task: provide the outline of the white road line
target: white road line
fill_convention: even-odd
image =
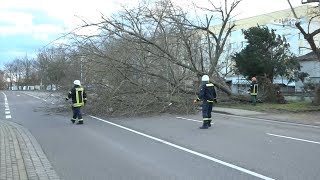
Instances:
[[[300,141],[312,143],[316,144],[320,144],[320,142],[319,142],[308,140],[297,138],[286,136],[269,133],[265,133],[268,135],[277,137],[290,139]]]
[[[214,113],[217,114],[224,116],[227,116],[240,118],[248,120],[257,120],[267,122],[282,124],[297,126],[306,127],[316,128],[320,129],[320,126],[309,125],[305,124],[296,123],[288,122],[273,120],[260,118],[250,117],[245,116],[231,115],[220,113]]]
[[[23,93],[23,94],[36,98],[40,100],[42,100],[46,102],[47,102],[47,100],[33,95],[25,93]],[[52,104],[54,104],[53,102]]]
[[[30,94],[24,93],[23,94],[36,98],[41,100],[46,101],[46,100],[36,96]]]
[[[203,121],[192,119],[190,119],[182,117],[176,117],[176,118],[190,121],[198,122],[202,123]]]
[[[8,103],[6,94],[2,92],[3,96],[4,94],[5,104],[5,118],[7,119],[11,119],[12,118],[10,114],[9,104]]]
[[[203,121],[199,120],[192,119],[180,117],[176,117],[177,119],[181,119],[189,121],[200,122],[198,123],[203,123]],[[216,122],[211,122],[211,125],[214,125],[215,123]]]
[[[145,137],[156,141],[170,146],[181,150],[198,156],[206,159],[223,165],[242,172],[265,180],[274,180],[271,178],[257,173],[238,166],[231,164],[215,158],[209,156],[195,151],[191,150],[175,144],[169,142],[152,136],[150,135],[145,134],[129,128],[116,124],[100,118],[94,116],[88,115],[91,117],[98,120],[109,124],[126,130]]]

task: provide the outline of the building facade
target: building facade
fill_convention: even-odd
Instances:
[[[308,43],[300,32],[295,25],[296,21],[300,21],[301,25],[306,31],[311,33],[315,30],[320,28],[320,17],[313,19],[309,26],[309,21],[314,15],[314,13],[320,13],[318,7],[306,5],[294,8],[295,12],[299,19],[296,19],[293,14],[291,9],[283,10],[261,15],[239,20],[234,22],[236,26],[231,34],[229,45],[233,51],[240,51],[246,44],[242,31],[258,25],[261,26],[266,26],[270,29],[274,29],[277,31],[275,33],[284,37],[290,45],[290,50],[297,56],[305,55],[310,52],[310,47]],[[317,46],[320,47],[320,34],[317,34],[314,39]]]
[[[287,9],[270,13],[239,20],[232,22],[236,25],[233,30],[230,37],[226,48],[229,48],[228,52],[235,53],[241,51],[246,45],[246,39],[244,39],[243,30],[247,30],[251,27],[262,26],[267,26],[270,30],[274,28],[276,34],[284,37],[290,45],[290,51],[297,57],[305,55],[311,52],[309,44],[294,24],[299,21],[305,31],[310,33],[320,28],[320,17],[311,19],[314,15],[316,13],[320,14],[320,8],[308,5],[305,5],[294,8],[298,19],[296,19],[291,9]],[[226,80],[230,83],[232,91],[236,93],[242,92],[246,87],[248,82],[244,83],[245,78],[226,73],[232,71],[232,69],[224,69],[221,73],[226,76]],[[320,77],[320,63],[309,59],[301,61],[301,71],[309,73],[311,79],[318,81]],[[303,82],[290,82],[282,77],[277,77],[273,82],[287,82],[283,84],[292,90],[292,87],[295,87],[295,91],[302,91]],[[224,65],[228,63],[233,63],[229,55],[226,54],[222,56],[220,63]],[[320,47],[320,34],[317,34],[314,38],[317,47]],[[245,86],[245,88],[240,87]]]

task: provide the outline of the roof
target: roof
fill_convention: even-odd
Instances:
[[[314,52],[310,52],[306,54],[298,57],[297,58],[298,61],[318,61],[316,54]]]
[[[288,86],[295,86],[295,82],[291,82],[286,79],[278,78],[277,78],[273,80],[273,84],[282,84]]]

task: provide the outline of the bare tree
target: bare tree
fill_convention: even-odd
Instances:
[[[64,48],[60,47],[56,47],[58,48],[52,48],[44,49],[38,53],[37,61],[36,66],[37,69],[40,77],[40,84],[45,86],[45,88],[50,85],[52,90],[53,85],[61,87],[62,86],[63,86],[66,81],[65,76],[66,78],[66,73],[71,72],[76,69],[69,68],[70,64],[67,53],[66,53]]]
[[[214,10],[206,9],[213,14],[210,19],[206,18],[206,24],[196,21],[180,8],[175,6],[169,1],[160,1],[150,4],[142,4],[133,9],[126,9],[110,18],[101,14],[102,21],[96,23],[84,22],[83,28],[94,27],[100,30],[98,34],[92,35],[76,35],[74,39],[76,50],[75,56],[81,57],[86,80],[104,102],[103,108],[114,112],[120,109],[124,112],[134,114],[150,111],[151,112],[170,110],[176,108],[180,110],[189,111],[192,106],[191,99],[198,90],[197,82],[203,74],[209,74],[218,88],[231,95],[229,88],[220,76],[218,64],[219,59],[223,53],[226,41],[234,25],[230,21],[232,12],[240,1],[235,1],[230,8],[218,8],[211,3]],[[213,23],[213,17],[217,15],[222,16],[222,25],[218,27],[219,31],[209,28]]]
[[[305,29],[301,26],[301,22],[298,20],[295,24],[296,26],[303,35],[305,40],[308,42],[311,48],[311,49],[315,54],[319,61],[320,61],[320,47],[319,47],[316,45],[314,37],[319,34],[320,34],[320,28],[317,29],[311,32],[310,27],[311,23],[313,23],[313,21],[320,18],[320,12],[319,7],[315,7],[314,10],[313,16],[309,20],[307,29]],[[294,9],[291,4],[290,0],[288,0],[288,2],[294,15],[296,19],[299,19]],[[313,2],[320,2],[318,1],[310,1]],[[320,7],[320,4],[319,5]]]

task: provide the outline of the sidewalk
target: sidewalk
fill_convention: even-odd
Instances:
[[[214,107],[213,109],[213,113],[219,113],[232,115],[249,117],[253,118],[257,118],[270,120],[286,122],[302,124],[311,125],[320,127],[320,112],[315,112],[295,113],[286,112],[278,113],[269,113],[252,111],[246,110],[229,108],[219,107]]]
[[[0,180],[59,180],[57,173],[53,169],[53,168],[36,140],[27,129],[13,122],[4,120],[0,120]]]

